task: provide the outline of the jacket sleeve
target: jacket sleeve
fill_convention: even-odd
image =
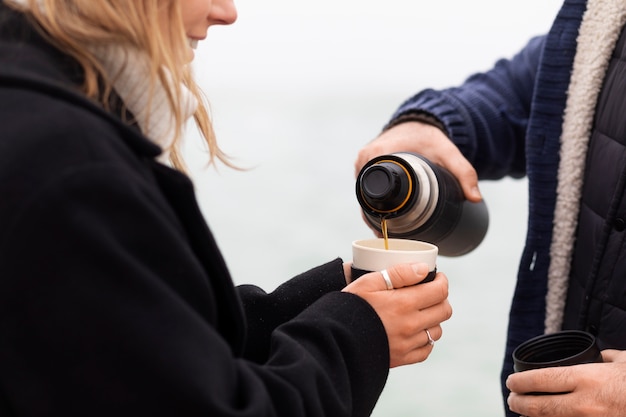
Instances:
[[[86,169],[71,167],[61,176],[51,177],[20,206],[18,217],[0,224],[0,391],[13,415],[114,416],[333,416],[369,416],[388,374],[389,355],[385,330],[373,309],[363,300],[354,295],[331,290],[337,286],[336,281],[319,292],[294,304],[273,332],[265,362],[243,359],[223,338],[214,323],[227,320],[230,313],[216,308],[217,286],[233,286],[228,277],[208,276],[159,192],[103,162]],[[277,306],[285,301],[281,295],[293,292],[280,289],[274,298]],[[287,286],[299,285],[297,279]]]
[[[530,112],[534,84],[543,48],[545,37],[532,38],[523,50],[510,59],[502,59],[489,71],[472,75],[461,86],[440,90],[427,89],[410,98],[398,108],[391,121],[409,113],[424,113],[437,119],[443,124],[449,136],[473,165],[482,179],[496,179],[508,175],[521,178],[525,173],[525,132]]]
[[[301,274],[284,283],[269,294],[259,287],[252,285],[242,285],[237,288],[243,305],[247,324],[246,340],[244,356],[248,359],[260,362],[264,362],[267,358],[271,333],[278,326],[292,319],[322,296],[333,291],[340,291],[345,285],[345,279],[342,259],[336,259]]]

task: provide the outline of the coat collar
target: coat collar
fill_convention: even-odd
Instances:
[[[560,329],[562,324],[568,286],[568,282],[580,204],[587,151],[598,97],[603,84],[612,53],[626,20],[626,5],[623,0],[589,0],[580,26],[572,72],[568,89],[561,138],[557,193],[550,251],[550,263],[548,271],[548,286],[546,300],[545,333],[551,333]]]
[[[98,103],[87,98],[79,89],[83,79],[82,70],[77,62],[48,43],[30,24],[22,13],[14,11],[0,1],[0,68],[0,86],[30,90],[37,93],[52,96],[56,99],[71,103],[95,114],[117,127],[123,140],[134,152],[143,157],[156,158],[162,153],[162,149],[144,136],[137,125],[124,122],[120,105],[113,106],[111,111],[107,111]],[[121,103],[118,96],[113,96],[112,103]]]

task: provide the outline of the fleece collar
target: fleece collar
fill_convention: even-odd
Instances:
[[[610,60],[611,55],[626,20],[626,3],[622,0],[589,0],[579,31],[576,54],[574,60],[563,121],[560,152],[557,193],[548,274],[548,287],[546,302],[545,332],[550,333],[560,330],[562,325],[567,292],[569,275],[579,211],[588,142],[590,137],[596,104]]]

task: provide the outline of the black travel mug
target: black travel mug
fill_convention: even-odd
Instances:
[[[541,335],[528,340],[517,347],[513,353],[514,368],[515,372],[519,372],[534,369],[590,363],[597,363],[602,362],[601,352],[593,335],[587,332],[576,330],[567,330],[554,333]]]

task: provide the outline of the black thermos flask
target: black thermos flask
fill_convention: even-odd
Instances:
[[[425,241],[439,246],[439,255],[448,256],[460,256],[473,250],[481,243],[487,231],[489,220],[488,211],[484,201],[474,203],[466,200],[457,179],[447,170],[419,155],[411,153],[395,153],[377,157],[368,162],[361,170],[356,181],[356,195],[367,221],[376,229],[381,231],[381,219],[386,218],[388,237],[411,239]]]

